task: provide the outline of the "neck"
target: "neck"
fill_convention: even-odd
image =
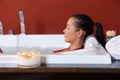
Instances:
[[[74,50],[83,48],[83,43],[81,42],[77,42],[73,44],[72,43],[69,47],[69,50]]]

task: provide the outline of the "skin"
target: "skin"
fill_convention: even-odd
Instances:
[[[83,45],[84,35],[84,31],[81,29],[78,30],[76,26],[75,25],[75,24],[77,20],[76,18],[72,17],[70,17],[67,22],[66,27],[63,31],[64,32],[65,40],[66,42],[70,43],[69,50],[69,51],[74,50],[78,48],[81,48]]]
[[[0,53],[4,53],[3,52],[0,48]]]

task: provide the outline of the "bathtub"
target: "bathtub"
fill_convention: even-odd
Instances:
[[[21,34],[19,35],[0,35],[0,47],[3,51],[4,52],[0,54],[0,64],[3,63],[1,64],[5,63],[3,64],[9,63],[13,63],[17,64],[17,52],[22,50],[25,49],[35,49],[40,50],[41,54],[41,57],[45,60],[41,62],[44,62],[42,63],[49,64],[111,64],[111,55],[110,57],[109,53],[102,53],[102,50],[101,53],[103,54],[93,55],[86,55],[72,54],[68,55],[60,54],[54,54],[52,53],[54,49],[55,50],[65,48],[69,45],[69,44],[64,41],[64,35],[62,34],[47,34],[43,35],[41,34],[31,35],[33,34],[29,35]],[[85,50],[84,52],[86,53]],[[89,53],[91,52],[86,52]]]

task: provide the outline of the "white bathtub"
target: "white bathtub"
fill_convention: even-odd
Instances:
[[[22,50],[26,48],[39,49],[42,53],[42,57],[44,57],[44,63],[49,64],[111,64],[111,57],[108,53],[96,55],[76,55],[72,54],[68,55],[52,54],[52,50],[54,50],[67,47],[69,44],[65,42],[64,41],[64,35],[62,34],[54,34],[38,35],[25,35],[21,34],[23,35],[0,35],[0,47],[3,49],[4,53],[2,54],[0,54],[0,63],[6,63],[4,64],[9,63],[13,63],[17,64],[17,59],[16,61],[17,55],[16,57],[17,51]],[[12,58],[14,59],[11,59]]]

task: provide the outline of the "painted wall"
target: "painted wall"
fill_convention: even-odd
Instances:
[[[15,32],[15,34],[19,34],[20,32],[20,22],[18,12],[19,11],[21,10],[24,11],[25,18],[26,32],[28,34],[61,34],[63,30],[66,26],[66,22],[69,17],[73,14],[79,13],[83,13],[87,14],[92,17],[94,21],[98,21],[102,23],[104,27],[104,32],[109,29],[113,29],[117,30],[117,33],[120,34],[120,13],[120,0],[0,0],[0,20],[2,21],[4,29],[4,34],[8,34],[8,30],[12,28]]]

